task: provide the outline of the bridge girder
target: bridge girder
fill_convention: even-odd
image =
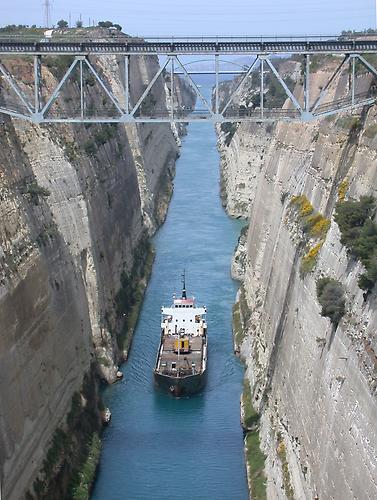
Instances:
[[[110,43],[88,42],[82,43],[64,42],[24,44],[20,42],[5,42],[0,40],[0,54],[20,57],[34,55],[34,102],[28,98],[16,76],[7,69],[3,56],[0,62],[0,76],[10,86],[22,110],[5,102],[0,108],[0,113],[37,123],[160,123],[209,121],[213,123],[236,122],[266,122],[279,120],[290,121],[308,121],[375,103],[375,98],[367,93],[357,93],[355,67],[357,61],[377,79],[377,70],[364,56],[365,52],[377,53],[377,41],[314,41],[289,42],[285,41],[195,42],[174,42]],[[300,103],[278,71],[272,58],[277,50],[287,52],[291,53],[295,50],[304,57],[303,76],[304,102]],[[131,103],[130,90],[132,75],[130,70],[132,58],[147,54],[166,56],[165,60],[151,79],[136,102]],[[310,84],[310,59],[312,54],[323,54],[328,50],[345,56],[312,103],[312,91]],[[122,60],[124,80],[122,102],[117,97],[105,79],[90,60],[90,55],[99,58],[104,54],[117,56],[117,61]],[[77,67],[79,72],[79,90],[80,102],[78,115],[67,116],[51,115],[50,111]],[[73,60],[57,83],[56,88],[43,99],[42,56],[74,55]],[[112,104],[115,112],[101,116],[91,116],[87,113],[84,71],[88,71]],[[145,116],[139,111],[159,78],[163,78],[170,71],[170,107]],[[204,107],[203,111],[182,109],[174,105],[174,78],[177,74],[184,77]],[[269,109],[265,106],[266,90],[265,74],[267,70],[274,76],[284,92],[291,106],[281,109]],[[250,49],[254,58],[251,64],[240,71],[220,71],[219,57],[228,52],[234,44],[234,54],[244,54]],[[350,75],[350,98],[323,104],[332,84],[348,64]],[[201,55],[209,48],[213,49],[214,69],[206,71],[189,71],[180,59],[186,53]],[[259,95],[260,102],[258,107],[241,108],[237,102],[250,77],[259,72],[260,90]],[[213,99],[206,99],[192,77],[197,74],[212,74],[215,79]],[[223,104],[220,103],[220,76],[231,73],[239,77],[237,84]],[[351,51],[360,45],[364,52]],[[265,52],[269,44],[273,50]],[[220,50],[225,43],[226,49]]]

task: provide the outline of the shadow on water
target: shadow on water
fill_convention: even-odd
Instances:
[[[190,125],[187,136],[183,139],[182,154],[178,162],[173,196],[166,221],[155,237],[156,257],[149,285],[147,289],[128,362],[122,368],[125,377],[121,382],[105,390],[104,397],[112,412],[112,422],[105,431],[99,472],[92,497],[93,500],[164,500],[171,497],[177,500],[244,500],[248,497],[243,456],[243,442],[239,412],[239,398],[242,388],[243,368],[232,352],[231,313],[237,287],[230,277],[231,258],[242,224],[227,217],[222,208],[219,196],[219,157],[216,148],[216,135],[212,126],[207,123]],[[208,310],[208,331],[209,353],[208,378],[205,390],[194,397],[177,399],[155,390],[153,383],[153,370],[160,337],[160,307],[171,303],[172,293],[180,291],[180,276],[183,266],[187,271],[187,289],[197,297],[197,303],[206,305]],[[201,90],[209,95],[210,87],[203,82]]]

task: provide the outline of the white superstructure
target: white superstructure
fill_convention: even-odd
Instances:
[[[170,307],[162,307],[161,310],[162,314],[161,327],[165,335],[168,334],[174,335],[175,334],[196,336],[203,335],[206,329],[206,307],[196,307],[194,298],[183,298],[173,299],[173,305]]]

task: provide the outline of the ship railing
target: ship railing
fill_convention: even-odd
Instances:
[[[191,367],[186,369],[182,368],[178,370],[174,370],[164,369],[160,372],[164,375],[175,377],[193,375],[199,372],[195,369],[197,368],[191,368]]]

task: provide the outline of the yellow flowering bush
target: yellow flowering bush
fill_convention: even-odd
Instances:
[[[315,266],[317,261],[318,255],[323,245],[324,241],[323,239],[314,246],[302,257],[301,262],[300,270],[302,274],[306,274],[310,272],[314,269]]]
[[[341,183],[338,189],[338,201],[340,202],[344,201],[349,185],[349,181],[346,177]]]

